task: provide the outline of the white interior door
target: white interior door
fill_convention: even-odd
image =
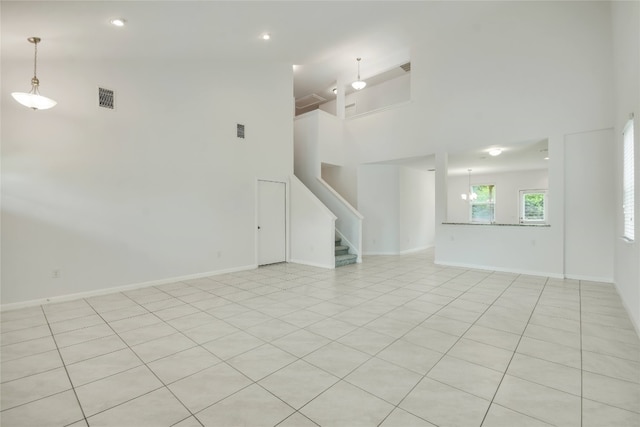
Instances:
[[[271,264],[286,261],[286,198],[285,183],[281,182],[265,181],[258,181],[258,264],[261,265]]]

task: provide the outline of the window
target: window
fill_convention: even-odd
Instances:
[[[623,133],[623,206],[624,224],[623,235],[626,239],[634,241],[634,203],[635,205],[634,194],[635,189],[634,186],[634,171],[635,167],[634,162],[634,134],[633,117],[625,127]]]
[[[495,198],[496,192],[495,185],[471,185],[471,192],[476,194],[478,197],[470,202],[470,222],[492,223],[495,222]]]
[[[525,224],[545,224],[547,221],[547,194],[546,190],[520,190],[520,223]]]

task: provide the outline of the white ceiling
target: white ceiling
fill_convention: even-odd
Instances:
[[[315,92],[325,97],[333,96],[330,92],[338,78],[355,79],[357,57],[362,57],[361,76],[367,78],[407,61],[413,34],[421,29],[421,14],[426,13],[422,2],[396,2],[258,1],[67,1],[1,1],[1,14],[2,57],[6,60],[18,59],[28,61],[33,55],[32,46],[26,40],[30,35],[43,38],[39,48],[39,64],[43,70],[47,60],[90,58],[122,60],[140,59],[169,59],[212,58],[219,61],[249,62],[260,61],[278,61],[294,65],[294,96],[299,98]],[[111,18],[123,17],[128,23],[124,28],[116,28],[109,23]],[[268,43],[259,37],[267,31],[273,37]]]
[[[526,141],[503,145],[496,145],[479,148],[475,150],[448,154],[448,176],[467,175],[470,168],[473,174],[495,173],[544,169],[548,169],[548,160],[544,159],[549,156],[547,139],[539,139]],[[376,164],[399,165],[424,170],[435,170],[435,155],[429,155],[381,162]],[[499,148],[503,150],[501,155],[494,157],[488,154],[489,150],[495,148]]]

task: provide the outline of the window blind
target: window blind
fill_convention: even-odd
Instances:
[[[634,207],[635,203],[634,194],[635,189],[634,184],[635,167],[634,160],[634,132],[633,119],[630,119],[625,128],[623,134],[623,205],[624,225],[623,236],[630,240],[634,240],[635,236],[634,223]]]

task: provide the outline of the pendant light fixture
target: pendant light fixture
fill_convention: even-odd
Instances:
[[[352,83],[352,87],[356,90],[360,90],[366,87],[366,82],[360,79],[360,64],[361,58],[357,58],[357,63],[358,69],[357,80]]]
[[[13,92],[12,97],[21,104],[34,110],[51,108],[57,104],[57,102],[49,98],[40,95],[39,90],[39,81],[37,77],[37,45],[42,39],[38,37],[31,37],[27,39],[29,42],[34,44],[35,51],[34,58],[34,75],[31,81],[32,88],[28,93],[20,92]]]
[[[472,169],[468,169],[468,193],[465,193],[461,194],[461,196],[462,200],[471,201],[476,200],[478,196],[475,192],[472,191],[471,182],[471,173]]]

